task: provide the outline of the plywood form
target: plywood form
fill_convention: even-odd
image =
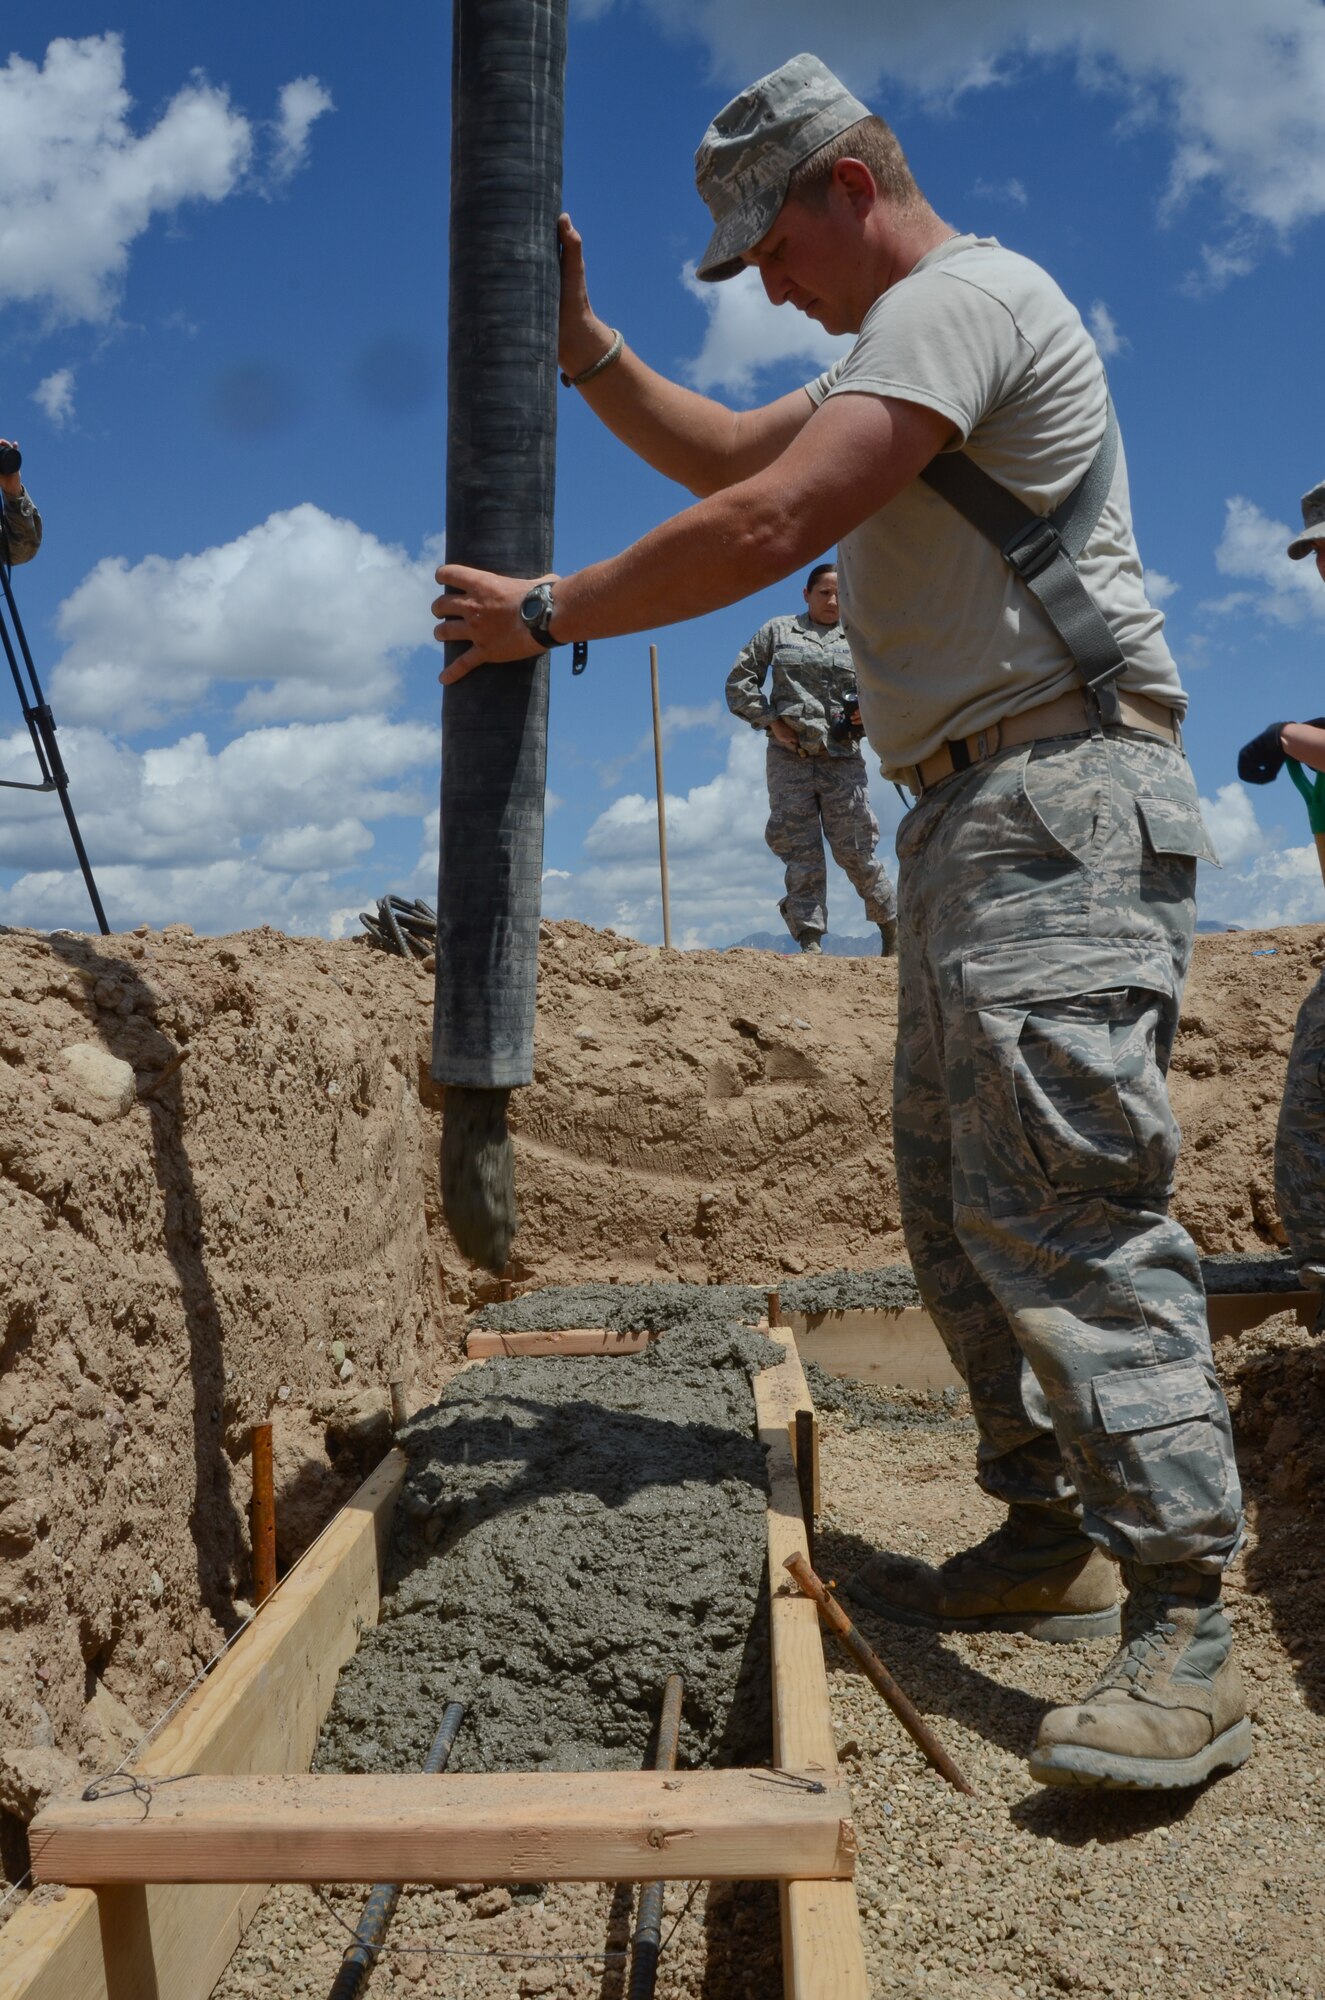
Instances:
[[[582,1328],[554,1331],[507,1332],[482,1329],[474,1329],[466,1336],[466,1353],[470,1360],[502,1356],[615,1355],[639,1353],[661,1336],[656,1332],[646,1330],[627,1332]]]
[[[342,1667],[355,1650],[363,1628],[376,1622],[386,1538],[406,1463],[394,1450],[353,1496],[135,1768],[148,1775],[187,1772],[273,1772],[307,1768]],[[263,1886],[223,1884],[183,1888],[115,1888],[98,1895],[76,1888],[58,1903],[29,1902],[0,1931],[0,1993],[4,2000],[206,2000],[264,1893]]]
[[[839,1783],[826,1670],[816,1607],[794,1590],[783,1566],[788,1555],[808,1552],[788,1420],[808,1399],[795,1342],[785,1328],[769,1334],[787,1349],[784,1363],[755,1377],[754,1389],[760,1442],[765,1446],[769,1484],[768,1541],[775,1761],[817,1775],[834,1787]],[[870,2000],[854,1887],[849,1881],[814,1882],[784,1878],[780,1886],[785,2000]]]

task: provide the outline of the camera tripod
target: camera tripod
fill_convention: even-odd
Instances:
[[[44,696],[13,595],[8,562],[0,558],[0,590],[9,613],[29,685],[25,681],[4,614],[0,610],[0,640],[9,665],[41,773],[40,782],[0,780],[1,788],[44,792],[57,791],[101,934],[108,935],[110,931],[69,795],[69,781],[56,740],[56,726],[52,712]]]

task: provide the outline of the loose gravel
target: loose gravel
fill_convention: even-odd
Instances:
[[[1283,1504],[1272,1467],[1250,1481],[1250,1536],[1225,1588],[1252,1705],[1256,1750],[1248,1766],[1194,1793],[1150,1796],[1045,1790],[1029,1782],[1024,1759],[1042,1712],[1089,1686],[1111,1653],[1108,1643],[1047,1646],[1017,1634],[966,1638],[925,1634],[858,1610],[859,1626],[940,1733],[978,1792],[965,1799],[934,1776],[869,1687],[829,1644],[830,1679],[838,1747],[853,1789],[861,1851],[857,1880],[873,1994],[1042,2000],[1055,1996],[1219,1995],[1221,2000],[1325,1993],[1320,1947],[1325,1911],[1325,1706],[1320,1643],[1325,1576],[1317,1487],[1307,1506]],[[938,1562],[995,1527],[1000,1513],[972,1484],[973,1442],[956,1413],[944,1426],[887,1432],[827,1418],[820,1468],[830,1510],[819,1526],[819,1566],[840,1580],[873,1548],[893,1546]],[[1221,1370],[1231,1383],[1245,1464],[1263,1421],[1240,1379],[1295,1383],[1300,1405],[1320,1374],[1315,1353],[1287,1315],[1239,1341],[1222,1342]]]
[[[1023,1760],[1042,1711],[1088,1686],[1109,1656],[1108,1644],[1045,1646],[1018,1635],[932,1636],[857,1611],[860,1625],[972,1780],[978,1796],[964,1799],[933,1775],[875,1694],[829,1642],[830,1687],[838,1742],[861,1846],[856,1880],[873,1995],[992,2000],[1207,1995],[1223,2000],[1325,1999],[1319,1940],[1325,1927],[1325,1611],[1325,1540],[1319,1520],[1325,1488],[1325,1354],[1286,1314],[1219,1348],[1249,1493],[1250,1533],[1226,1589],[1251,1698],[1256,1749],[1249,1765],[1193,1794],[1148,1797],[1044,1790],[1030,1783]],[[937,1561],[984,1535],[999,1515],[972,1484],[973,1430],[964,1396],[900,1397],[842,1384],[837,1408],[824,1393],[819,1568],[839,1582],[868,1551],[887,1545]],[[457,1890],[407,1892],[393,1934],[397,1940],[494,1951],[620,1949],[627,1921],[625,1900],[608,1887],[554,1886],[533,1903],[470,1884]],[[771,1889],[701,1889],[662,1963],[657,2000],[777,2000],[776,1909]],[[489,2000],[625,2000],[622,1964],[398,1956],[375,1971],[369,1996],[423,1994]],[[327,1911],[303,1890],[270,1895],[218,1993],[274,2000],[326,1992],[344,1940]],[[689,1893],[676,1884],[667,1891],[668,1923]],[[338,1906],[351,1923],[358,1906],[338,1892]]]

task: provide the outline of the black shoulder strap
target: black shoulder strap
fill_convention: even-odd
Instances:
[[[997,548],[1039,603],[1075,661],[1105,720],[1117,718],[1116,680],[1127,664],[1109,625],[1074,567],[1099,519],[1112,484],[1120,438],[1112,399],[1108,401],[1104,436],[1081,482],[1050,516],[1039,516],[963,452],[938,454],[920,476]]]

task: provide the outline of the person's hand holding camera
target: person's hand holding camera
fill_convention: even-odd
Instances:
[[[11,498],[17,499],[24,490],[20,474],[21,457],[16,442],[0,437],[0,492]]]

